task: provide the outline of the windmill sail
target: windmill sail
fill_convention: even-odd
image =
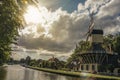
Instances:
[[[91,15],[90,13],[90,18],[91,18],[89,26],[89,31],[88,29],[86,41],[88,41],[89,37],[91,34],[93,30],[94,26],[94,20],[93,16],[94,14],[93,11]]]

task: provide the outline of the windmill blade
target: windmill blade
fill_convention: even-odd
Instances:
[[[94,23],[92,23],[91,25],[90,23],[89,30],[86,34],[87,34],[91,33],[94,27]]]
[[[94,27],[94,21],[91,21],[90,25],[89,26],[89,32],[88,30],[89,33],[92,32],[92,31]]]
[[[89,29],[89,33],[88,31],[86,40],[87,42],[93,30],[92,28],[90,31]]]
[[[94,23],[92,23],[91,27],[89,29],[89,34],[91,34],[93,30],[94,26]]]
[[[91,34],[93,30],[94,26],[94,20],[93,15],[94,17],[94,12],[90,13],[90,8],[88,8],[89,15],[90,19],[90,23],[88,28],[89,28],[88,32],[86,34],[87,36],[86,41],[88,41],[89,37]]]
[[[93,29],[94,25],[94,20],[92,16],[91,17],[91,21],[89,25],[89,31],[86,33],[88,33]]]
[[[87,35],[86,41],[88,41],[89,37],[89,35]]]
[[[84,35],[87,36],[86,41],[88,41],[90,34],[91,36],[90,30]]]
[[[94,27],[94,23],[93,23],[89,26],[89,30],[86,34],[87,36],[86,41],[88,41],[89,37],[90,36],[92,32]]]

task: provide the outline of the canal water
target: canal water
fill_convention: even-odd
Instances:
[[[0,68],[0,80],[104,80],[102,79],[96,79],[92,78],[94,79],[89,78],[85,77],[87,78],[77,77],[65,76],[51,73],[39,71],[26,68],[23,67],[19,65],[8,65],[8,66],[4,68]]]

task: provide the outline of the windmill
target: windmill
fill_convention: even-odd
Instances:
[[[90,23],[88,29],[89,27],[87,34],[86,32],[87,37],[86,40],[87,42],[90,37],[90,42],[93,44],[97,44],[95,43],[99,44],[97,43],[103,43],[103,30],[101,29],[94,29],[94,24],[95,26],[94,19],[94,15],[97,14],[93,11],[91,14],[90,11],[88,8],[90,19]]]
[[[87,42],[90,37],[91,51],[104,51],[103,47],[102,49],[103,37],[103,30],[101,29],[94,29],[94,24],[95,26],[94,22],[94,18],[93,17],[95,14],[95,12],[90,13],[90,10],[88,9],[90,16],[89,14],[90,18],[90,23],[88,29],[89,27],[87,34],[86,32],[87,37],[86,40]]]

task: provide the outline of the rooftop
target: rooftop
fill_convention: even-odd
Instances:
[[[103,30],[99,29],[93,29],[92,34],[103,34],[104,33]]]

